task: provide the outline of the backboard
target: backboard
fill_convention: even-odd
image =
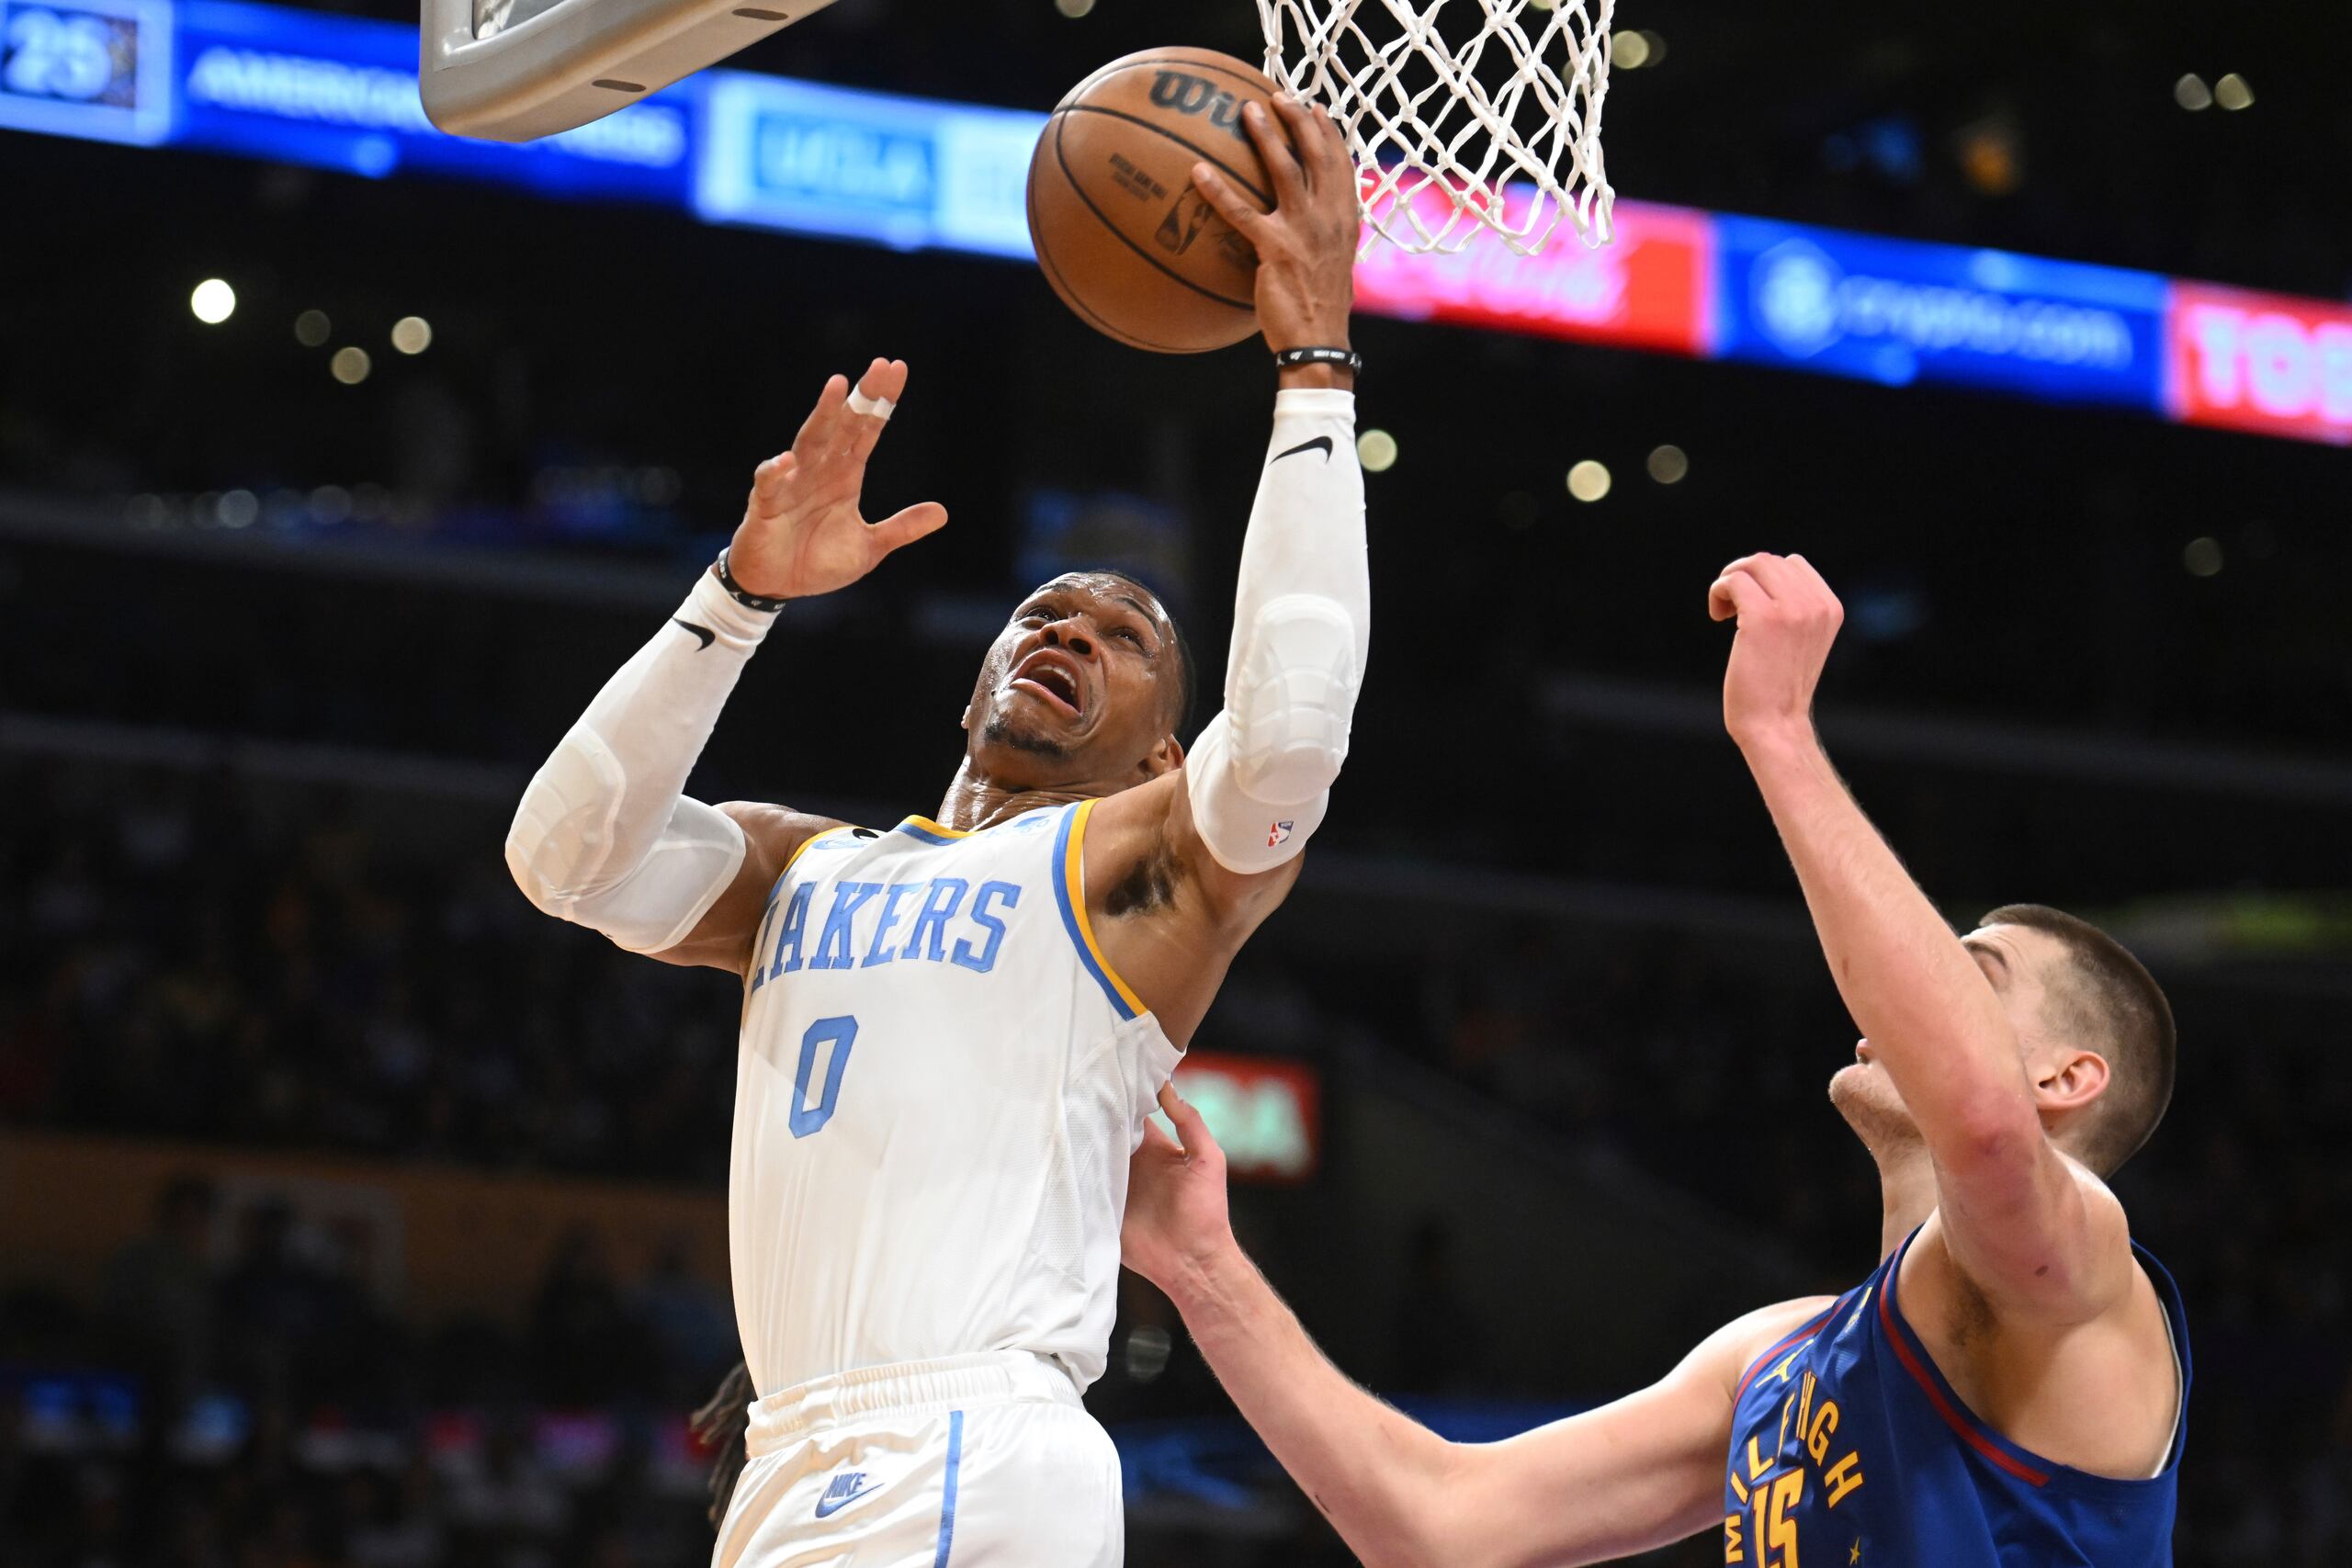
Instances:
[[[616,111],[829,5],[832,0],[422,0],[419,82],[424,107],[434,125],[452,134],[507,141],[526,141],[577,127]]]

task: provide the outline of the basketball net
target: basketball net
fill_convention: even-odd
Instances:
[[[1484,228],[1517,254],[1535,254],[1565,218],[1589,246],[1610,242],[1612,194],[1603,170],[1600,121],[1608,82],[1611,0],[1257,0],[1266,40],[1265,72],[1290,91],[1330,112],[1345,132],[1361,171],[1367,245],[1382,237],[1409,253],[1458,252]]]

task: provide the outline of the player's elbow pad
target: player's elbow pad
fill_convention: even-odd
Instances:
[[[1345,761],[1361,673],[1359,630],[1343,604],[1321,595],[1296,592],[1267,602],[1243,637],[1228,683],[1227,706],[1204,731],[1187,761],[1187,786],[1194,823],[1213,856],[1228,870],[1245,874],[1272,869],[1299,852],[1327,810],[1329,791]]]
[[[692,797],[676,796],[662,829],[641,854],[624,855],[618,829],[629,787],[618,760],[593,729],[575,726],[530,783],[505,840],[505,862],[519,889],[546,914],[595,930],[629,952],[658,953],[681,942],[730,884],[747,852],[741,826],[723,813]]]

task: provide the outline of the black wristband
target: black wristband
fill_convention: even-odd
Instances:
[[[1295,347],[1275,352],[1274,358],[1278,367],[1286,368],[1313,365],[1327,365],[1343,368],[1352,374],[1360,373],[1363,363],[1361,355],[1350,349],[1334,347]]]
[[[733,577],[729,568],[727,548],[723,547],[710,569],[724,590],[739,603],[754,611],[769,614],[779,612],[789,601],[784,598],[770,598],[752,593],[741,587]]]

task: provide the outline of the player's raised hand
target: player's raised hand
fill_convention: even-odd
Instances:
[[[1710,588],[1708,604],[1713,620],[1737,622],[1726,674],[1724,699],[1726,728],[1742,745],[1793,728],[1809,730],[1814,693],[1842,620],[1842,605],[1821,575],[1802,557],[1758,553],[1728,563]]]
[[[946,510],[936,502],[920,502],[871,525],[862,516],[861,494],[865,468],[895,402],[903,395],[909,374],[905,362],[876,358],[859,379],[855,407],[846,377],[831,376],[789,450],[760,464],[741,523],[729,549],[729,571],[747,592],[767,597],[796,598],[828,592],[859,580],[895,549],[933,532],[947,521]]]
[[[1244,103],[1241,119],[1273,183],[1274,211],[1261,214],[1243,193],[1205,161],[1193,165],[1193,180],[1206,200],[1251,244],[1259,259],[1254,299],[1262,333],[1270,348],[1348,347],[1354,261],[1361,228],[1357,171],[1340,130],[1329,115],[1284,93],[1274,97],[1272,114],[1254,101]]]
[[[1227,1198],[1225,1157],[1198,1111],[1170,1085],[1161,1087],[1158,1100],[1180,1136],[1172,1139],[1155,1123],[1147,1120],[1143,1142],[1131,1159],[1127,1201],[1121,1232],[1122,1262],[1172,1295],[1182,1276],[1231,1240]]]

